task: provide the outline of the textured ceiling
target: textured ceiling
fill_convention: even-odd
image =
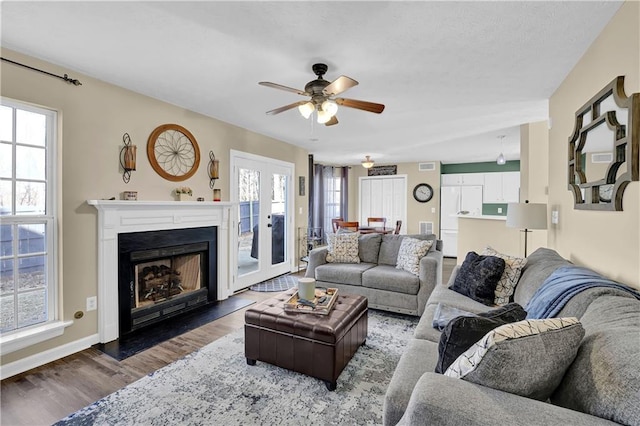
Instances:
[[[502,147],[498,135],[505,135],[502,148],[508,160],[519,158],[519,124],[548,119],[548,99],[622,3],[613,1],[443,2],[94,2],[5,2],[1,2],[1,46],[55,63],[99,79],[307,149],[318,161],[337,164],[356,164],[368,154],[379,164],[422,161],[465,162],[494,161]],[[328,127],[303,119],[295,109],[270,117],[264,112],[305,98],[298,95],[257,85],[263,80],[301,89],[315,77],[310,66],[318,61],[328,64],[327,81],[346,74],[361,83],[340,96],[386,104],[386,110],[380,115],[342,107],[338,112],[339,125]]]

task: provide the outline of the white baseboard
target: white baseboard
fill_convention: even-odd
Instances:
[[[99,342],[99,334],[95,334],[45,351],[13,362],[5,365],[0,366],[0,381],[15,375],[40,366],[86,349]]]

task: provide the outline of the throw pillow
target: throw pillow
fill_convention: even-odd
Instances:
[[[561,381],[565,372],[574,360],[585,332],[577,317],[537,320],[525,320],[501,326],[488,333],[479,341],[466,351],[446,370],[445,375],[454,378],[459,378],[477,384],[534,399],[547,400]]]
[[[396,268],[405,270],[414,274],[415,275],[419,275],[419,267],[420,259],[426,255],[433,244],[433,240],[422,240],[406,237],[402,239],[402,240],[398,254]]]
[[[505,265],[505,261],[500,258],[492,256],[481,256],[474,252],[469,252],[466,257],[457,274],[453,284],[450,289],[473,299],[486,305],[493,306],[495,298],[495,291],[498,281],[504,271]]]
[[[328,246],[326,260],[329,263],[360,263],[358,244],[359,233],[345,233],[343,234],[330,234],[328,238]]]
[[[460,316],[451,320],[445,327],[441,335],[438,350],[439,357],[435,370],[436,373],[444,373],[447,369],[456,359],[473,345],[485,336],[489,332],[502,325],[524,320],[526,317],[526,312],[518,303],[511,303],[500,308],[483,313],[475,315]]]
[[[510,301],[527,260],[523,258],[502,254],[498,252],[489,246],[487,246],[483,252],[482,255],[495,256],[501,258],[505,261],[505,268],[503,273],[496,286],[494,303],[499,306],[506,305]]]

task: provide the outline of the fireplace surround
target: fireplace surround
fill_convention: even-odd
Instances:
[[[98,233],[98,341],[104,344],[120,337],[119,294],[118,288],[119,262],[118,243],[119,235],[128,233],[209,227],[216,227],[216,243],[217,259],[212,273],[215,277],[215,300],[226,300],[232,293],[233,274],[236,256],[236,250],[230,250],[231,233],[234,228],[233,223],[235,204],[230,202],[194,202],[158,201],[87,200],[88,204],[94,206],[98,211],[97,229]]]

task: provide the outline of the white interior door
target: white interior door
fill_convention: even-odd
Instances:
[[[406,209],[407,202],[406,175],[395,175],[391,176],[360,177],[360,182],[359,195],[359,223],[366,226],[368,217],[385,217],[387,220],[387,227],[394,227],[397,220],[402,220],[405,225],[401,228],[401,233],[406,233]]]
[[[285,273],[292,271],[293,235],[292,227],[293,209],[293,185],[292,180],[294,165],[286,162],[236,151],[231,151],[232,173],[232,195],[238,204],[237,213],[237,249],[237,267],[232,288],[236,291]]]

